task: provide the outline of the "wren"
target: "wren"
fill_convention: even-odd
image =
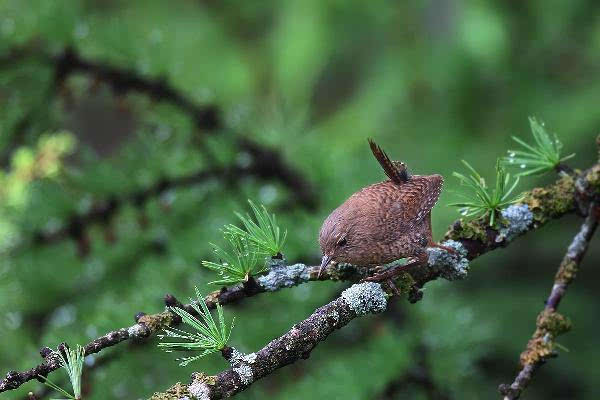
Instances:
[[[408,268],[427,263],[427,247],[439,247],[454,253],[453,249],[434,243],[432,236],[431,219],[431,211],[439,197],[444,179],[439,175],[409,175],[404,163],[390,160],[387,155],[373,140],[369,139],[371,150],[389,179],[366,187],[355,193],[329,215],[322,225],[319,236],[320,247],[323,255],[320,271],[332,262],[345,263],[372,268],[390,263],[401,258],[408,258],[405,264],[371,276],[365,279],[371,281],[389,280]]]

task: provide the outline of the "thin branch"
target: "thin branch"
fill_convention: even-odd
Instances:
[[[385,311],[387,304],[386,295],[378,283],[360,283],[346,289],[339,298],[318,309],[306,319],[294,325],[287,333],[272,341],[256,353],[244,355],[234,350],[227,356],[231,364],[230,368],[214,376],[209,376],[199,373],[193,374],[191,382],[187,385],[177,384],[163,393],[155,393],[151,398],[156,400],[171,399],[179,399],[186,396],[196,399],[219,399],[232,396],[244,390],[257,380],[262,378],[282,367],[309,357],[312,350],[322,341],[334,331],[341,328],[358,316]]]
[[[34,232],[33,236],[36,243],[41,244],[50,244],[63,239],[68,238],[75,240],[78,244],[80,254],[84,255],[88,252],[89,246],[87,235],[87,229],[93,224],[99,223],[107,225],[111,219],[121,208],[125,203],[131,203],[140,207],[152,198],[172,189],[195,185],[218,178],[230,182],[238,182],[253,175],[264,180],[275,179],[282,179],[282,171],[286,171],[283,160],[279,157],[273,156],[271,150],[256,148],[252,148],[251,163],[247,166],[214,167],[175,178],[166,178],[145,189],[141,189],[123,196],[115,196],[96,203],[86,213],[73,215],[69,217],[63,227],[52,232],[42,231]],[[293,171],[286,170],[290,174],[284,178],[289,178],[292,185],[296,188],[303,188],[305,184],[300,176]],[[293,198],[298,201],[295,188]]]
[[[552,289],[545,303],[545,307],[537,317],[535,332],[520,357],[520,361],[522,368],[511,385],[504,384],[500,385],[499,390],[505,400],[511,400],[518,399],[531,380],[536,370],[545,363],[548,358],[555,357],[555,338],[571,329],[571,323],[567,318],[557,312],[558,307],[566,292],[567,287],[572,283],[579,269],[580,263],[586,252],[590,241],[597,227],[600,216],[600,207],[592,203],[587,217],[571,243],[557,271]]]
[[[538,228],[550,220],[575,211],[576,207],[575,177],[562,177],[555,183],[545,187],[537,188],[525,193],[523,203],[509,207],[503,214],[503,226],[497,230],[489,227],[486,218],[479,218],[468,222],[461,220],[454,223],[446,234],[446,244],[456,248],[460,256],[449,254],[439,249],[429,249],[429,264],[410,272],[404,288],[411,302],[417,302],[422,296],[420,289],[428,282],[436,279],[440,276],[450,280],[465,277],[468,267],[468,261],[496,248],[506,246],[514,239],[525,233]],[[365,277],[366,269],[347,265],[330,266],[318,277],[319,267],[300,264],[287,266],[280,260],[271,266],[269,273],[240,285],[214,292],[207,296],[205,300],[209,308],[213,308],[216,301],[223,305],[262,293],[281,289],[316,280],[341,280],[356,281]],[[140,313],[136,316],[136,325],[110,332],[86,345],[86,354],[92,354],[127,340],[144,339],[166,327],[174,326],[180,323],[170,312],[166,311],[161,313],[148,315]],[[59,367],[57,360],[45,359],[41,364],[29,370],[21,372],[10,371],[0,383],[0,392],[15,389],[38,375],[45,376]],[[585,180],[590,188],[600,187],[600,164],[597,164],[576,178]],[[180,306],[179,302],[170,294],[165,297],[166,306]],[[182,305],[188,312],[193,313],[193,309],[188,305]]]
[[[74,48],[68,48],[57,56],[48,57],[55,66],[54,80],[59,84],[63,82],[74,72],[82,72],[92,74],[101,80],[109,84],[115,93],[122,94],[131,91],[143,92],[155,100],[166,100],[177,106],[194,118],[195,124],[200,128],[209,131],[217,129],[221,124],[218,107],[214,105],[208,105],[198,106],[189,98],[171,86],[163,79],[152,79],[139,75],[133,70],[122,69],[105,64],[84,59],[78,54]]]

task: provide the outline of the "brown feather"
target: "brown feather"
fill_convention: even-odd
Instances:
[[[383,169],[388,178],[394,182],[398,184],[402,184],[408,180],[408,174],[406,168],[404,164],[400,162],[395,162],[391,161],[387,154],[372,140],[374,139],[369,138],[368,141],[372,152],[375,157]]]

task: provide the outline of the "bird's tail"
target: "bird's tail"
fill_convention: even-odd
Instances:
[[[394,182],[398,184],[405,183],[409,178],[409,176],[404,163],[392,161],[382,149],[370,138],[368,140],[372,151],[375,157],[379,163],[382,167],[386,175]]]

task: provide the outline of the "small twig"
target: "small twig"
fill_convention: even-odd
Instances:
[[[121,208],[126,203],[132,203],[139,207],[152,198],[168,190],[198,184],[214,178],[227,176],[236,179],[242,179],[250,173],[250,169],[234,166],[226,168],[215,168],[204,170],[180,177],[168,179],[163,179],[151,186],[120,197],[113,197],[95,204],[85,213],[71,216],[62,228],[51,232],[38,231],[34,233],[35,241],[40,244],[49,244],[67,237],[71,238],[79,242],[85,239],[86,229],[91,225],[97,223],[108,224],[111,219]]]
[[[229,182],[238,182],[250,176],[255,176],[264,180],[275,179],[288,182],[293,195],[293,203],[313,207],[311,186],[295,171],[287,167],[279,155],[274,151],[262,148],[250,142],[242,141],[240,147],[251,155],[251,165],[243,166],[215,167],[179,177],[161,180],[147,188],[139,190],[124,196],[113,197],[92,206],[89,211],[69,217],[63,228],[50,232],[39,231],[34,233],[34,240],[40,244],[50,244],[68,237],[76,241],[79,245],[79,251],[81,255],[87,254],[89,245],[87,235],[87,228],[96,223],[108,224],[125,203],[132,203],[139,207],[152,198],[172,189],[194,185],[216,178]]]
[[[544,309],[538,316],[536,324],[536,329],[525,350],[520,357],[520,361],[522,368],[511,385],[504,384],[500,385],[499,390],[505,400],[511,400],[518,399],[531,380],[535,372],[548,358],[556,356],[554,349],[555,345],[554,341],[557,336],[568,331],[571,326],[570,321],[556,311],[566,292],[567,287],[574,279],[579,269],[579,265],[587,250],[590,241],[597,227],[600,216],[600,207],[592,203],[587,217],[569,247],[560,265],[555,277],[554,284],[546,301]]]
[[[561,162],[556,165],[555,169],[557,173],[571,176],[575,176],[575,172],[573,168],[572,168],[567,164],[563,162]]]

